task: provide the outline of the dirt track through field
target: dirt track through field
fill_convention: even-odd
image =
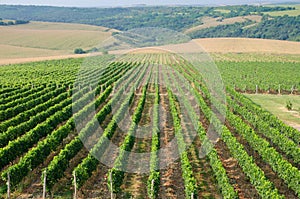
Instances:
[[[148,133],[152,130],[147,131],[146,128],[147,125],[151,125],[151,115],[152,106],[154,102],[154,95],[153,90],[151,93],[150,87],[151,85],[148,86],[147,96],[142,115],[141,120],[139,123],[139,127],[137,130],[136,134],[140,135],[144,135],[146,137],[141,138],[141,136],[137,136],[135,139],[135,143],[133,147],[132,152],[128,159],[128,165],[132,168],[136,167],[136,173],[126,173],[124,181],[124,192],[126,193],[128,192],[134,198],[144,198],[147,194],[147,184],[148,174],[142,174],[141,167],[148,165],[141,165],[141,163],[150,162],[151,142],[151,134]],[[134,159],[133,153],[146,153],[140,158],[144,159]]]
[[[160,186],[158,197],[163,199],[166,198],[184,198],[184,186],[181,167],[179,159],[174,161],[172,157],[178,156],[178,148],[176,143],[174,148],[169,148],[164,156],[159,158],[165,162],[173,162],[165,168],[160,170],[161,177]],[[159,89],[160,97],[160,103],[164,111],[162,111],[160,118],[160,144],[161,144],[160,148],[165,148],[166,145],[174,139],[174,130],[172,117],[170,113],[169,103],[168,96],[166,88],[161,85]],[[162,75],[160,72],[159,82],[163,82],[162,79]],[[161,71],[161,69],[158,70]]]

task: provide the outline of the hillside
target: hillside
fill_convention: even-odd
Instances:
[[[44,22],[31,22],[31,23],[22,25],[12,26],[4,26],[0,27],[0,59],[7,59],[26,58],[37,57],[54,56],[72,54],[75,48],[80,48],[89,49],[97,45],[106,39],[110,37],[113,30],[107,28],[96,26],[77,24],[56,23]]]
[[[300,54],[300,42],[284,41],[264,39],[244,38],[205,38],[203,39],[195,39],[194,41],[202,47],[208,52],[213,53],[213,52],[220,53],[253,53],[286,54]]]
[[[298,5],[276,5],[270,6],[266,5],[262,6],[247,5],[229,6],[210,7],[190,6],[156,6],[126,7],[104,8],[79,8],[61,7],[39,6],[22,6],[0,5],[0,18],[11,19],[19,19],[33,21],[42,21],[72,23],[88,24],[107,27],[123,31],[139,28],[150,27],[165,28],[181,32],[189,33],[192,38],[223,37],[237,37],[260,38],[300,41],[299,24],[300,17],[298,13],[299,9]],[[282,11],[289,15],[281,15]]]
[[[205,38],[203,39],[195,39],[194,42],[199,45],[199,48],[194,50],[202,50],[209,53],[215,61],[220,61],[224,60],[231,61],[242,61],[240,60],[249,61],[279,61],[300,62],[300,42],[283,41],[262,39],[240,38]],[[0,65],[36,61],[59,59],[85,57],[90,55],[88,54],[83,54],[79,55],[73,54],[72,47],[68,50],[50,50],[46,45],[44,49],[29,47],[22,47],[5,44],[0,44]],[[163,47],[171,50],[175,48],[178,49],[178,45],[183,49],[190,48],[186,44],[177,44]],[[118,54],[123,53],[126,51],[111,51],[110,54]],[[75,39],[70,41],[70,43],[81,42]],[[60,43],[54,44],[58,46],[63,45],[63,39]],[[142,49],[141,53],[149,52]],[[34,36],[30,36],[27,38],[31,38]],[[25,40],[24,43],[28,43]],[[95,28],[91,26],[90,28]]]

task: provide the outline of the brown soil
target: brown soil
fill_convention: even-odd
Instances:
[[[158,198],[184,198],[185,196],[183,179],[182,178],[182,173],[181,169],[180,160],[173,161],[172,159],[178,151],[177,145],[173,148],[175,148],[176,149],[167,151],[169,154],[164,154],[164,158],[166,158],[165,162],[173,162],[165,169],[160,170],[161,179],[160,184],[160,188]],[[161,121],[160,141],[161,145],[160,148],[164,148],[174,137],[174,132],[172,116],[170,115],[169,102],[167,94],[166,88],[160,87],[160,103],[165,110],[161,116]]]
[[[92,175],[82,187],[80,191],[80,197],[87,198],[106,198],[110,196],[110,190],[108,190],[107,181],[107,174],[109,170],[113,165],[115,161],[119,154],[119,148],[112,148],[109,146],[106,150],[102,157],[102,161],[106,161],[106,165],[105,165],[101,163],[99,164],[96,171],[94,171]],[[130,124],[128,122],[122,124],[122,128],[121,130],[118,126],[111,140],[112,143],[116,146],[120,147],[123,141],[127,134],[122,130],[127,129],[128,129]],[[136,107],[139,97],[135,96],[129,108],[129,112],[134,111],[134,107]],[[110,121],[112,117],[111,113],[109,117],[105,119],[104,124],[107,126]]]
[[[139,171],[138,167],[144,166],[139,163],[150,162],[150,156],[146,155],[144,155],[142,160],[134,160],[130,155],[128,159],[128,164],[129,164],[131,168],[136,166],[137,170],[136,173],[127,173],[126,172],[124,181],[123,192],[126,193],[130,194],[133,198],[143,198],[148,195],[147,194],[147,184],[148,174],[143,174]],[[151,121],[151,115],[152,106],[154,102],[154,97],[153,92],[152,94],[150,90],[151,84],[148,88],[147,96],[145,104],[142,115],[141,120],[139,123],[140,128],[141,127],[145,127],[146,125],[150,125]],[[133,147],[132,152],[137,153],[148,153],[151,151],[151,134],[149,134],[150,137],[138,138],[138,136],[135,140],[135,143]],[[143,132],[138,132],[142,135]],[[132,165],[137,165],[135,166]]]
[[[287,198],[292,199],[297,198],[296,194],[291,190],[290,190],[284,182],[272,169],[269,164],[265,163],[259,154],[254,150],[253,149],[245,139],[241,136],[226,122],[226,126],[229,128],[232,133],[237,139],[244,147],[246,152],[251,156],[252,156],[256,164],[262,169],[265,174],[265,175],[274,185],[278,190],[280,194],[284,195]]]
[[[283,158],[293,165],[293,166],[298,168],[299,169],[300,169],[300,165],[299,163],[295,163],[292,157],[288,157],[285,152],[284,152],[275,144],[270,140],[272,139],[270,139],[263,134],[263,132],[258,131],[257,128],[254,127],[250,122],[245,120],[240,114],[237,114],[243,121],[244,122],[252,128],[254,129],[257,134],[258,135],[262,138],[269,142],[270,146],[274,148],[278,153],[282,155]],[[238,102],[236,103],[240,104],[238,105],[243,107],[244,106],[240,103]],[[253,111],[252,113],[254,114]]]
[[[228,148],[224,142],[220,140],[220,141],[216,143],[216,149],[222,163],[230,180],[230,182],[238,193],[239,198],[261,198],[258,194],[254,186],[250,183],[249,179],[244,173],[242,169],[238,164],[238,161],[232,157]]]
[[[77,133],[73,132],[69,134],[67,138],[65,138],[55,152],[53,152],[47,157],[45,161],[31,172],[19,183],[20,188],[17,188],[16,194],[17,198],[23,199],[32,197],[37,198],[35,197],[40,197],[42,194],[42,190],[43,190],[41,178],[42,174],[42,169],[45,168],[60,151],[61,149],[75,137],[76,134]],[[21,194],[18,193],[20,190],[21,187]]]

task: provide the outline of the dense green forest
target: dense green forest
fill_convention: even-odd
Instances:
[[[287,16],[277,17],[273,17],[263,14],[265,12],[273,12],[287,10],[294,10],[296,7],[264,6],[241,5],[239,6],[206,7],[188,6],[180,6],[134,7],[100,8],[81,8],[38,6],[20,6],[0,5],[0,17],[13,20],[20,19],[27,21],[39,21],[60,22],[79,23],[103,26],[120,30],[128,30],[136,28],[149,27],[158,27],[171,29],[177,31],[183,31],[193,26],[202,25],[202,17],[211,17],[215,18],[220,17],[223,19],[240,16],[245,16],[254,14],[263,16],[263,20],[257,24],[255,21],[248,20],[244,22],[238,22],[234,24],[221,25],[214,27],[203,29],[190,34],[191,38],[214,37],[245,37],[289,40],[300,41],[300,27],[299,29],[300,20],[299,16],[293,17]]]
[[[272,39],[285,40],[300,41],[300,16],[294,17],[284,16],[280,17],[276,17],[270,20],[266,14],[260,23],[256,24],[249,20],[245,22],[241,23],[237,23],[226,25],[221,25],[196,31],[189,35],[193,38],[220,37],[242,37],[257,38]]]

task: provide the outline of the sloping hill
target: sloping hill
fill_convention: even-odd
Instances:
[[[78,24],[55,23],[41,22],[32,22],[28,24],[13,26],[8,26],[0,27],[0,42],[1,48],[0,59],[23,58],[32,57],[51,56],[68,54],[72,54],[75,48],[89,49],[97,45],[111,36],[111,34],[114,30],[102,27]]]
[[[300,54],[300,42],[285,41],[277,40],[262,39],[242,38],[205,38],[201,39],[195,39],[194,41],[202,47],[208,52],[229,53],[229,52],[236,53],[265,53],[288,54]]]

